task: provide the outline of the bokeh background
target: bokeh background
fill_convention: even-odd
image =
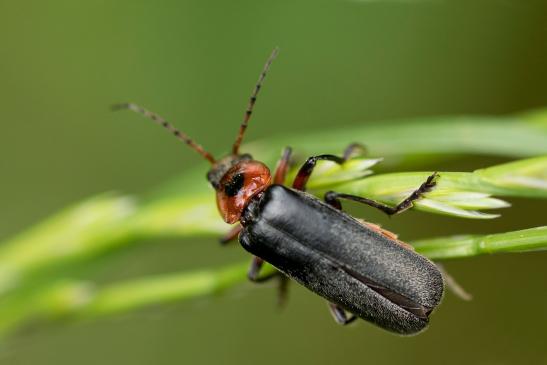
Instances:
[[[460,1],[304,1],[55,1],[0,1],[0,159],[1,173],[0,238],[7,238],[74,201],[106,190],[141,194],[194,166],[206,166],[195,154],[133,115],[112,114],[107,107],[114,102],[133,100],[161,113],[217,154],[228,149],[260,69],[274,46],[282,48],[259,100],[248,136],[249,140],[276,134],[304,133],[311,130],[415,116],[465,114],[506,114],[547,105],[547,3],[511,0]],[[395,363],[498,364],[547,363],[546,337],[547,313],[546,257],[545,253],[491,256],[448,262],[445,267],[476,297],[469,304],[447,294],[428,331],[411,339],[394,336],[363,322],[345,329],[334,324],[322,300],[294,284],[288,308],[280,312],[276,309],[274,288],[245,285],[222,296],[174,304],[95,321],[42,323],[26,327],[0,344],[0,364],[232,364],[251,363],[270,364]],[[102,262],[92,277],[99,282],[165,272],[215,266],[244,259],[247,255],[238,247],[222,248],[212,239],[148,241]],[[373,211],[355,210],[399,233],[405,240],[457,233],[491,233],[545,225],[545,202],[512,198],[513,207],[495,221],[472,221],[412,212],[389,221]],[[501,158],[467,157],[420,167],[441,170],[469,170],[505,161]]]

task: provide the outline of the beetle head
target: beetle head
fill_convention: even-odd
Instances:
[[[250,155],[245,154],[243,155],[230,155],[216,162],[208,173],[207,178],[216,191],[217,204],[219,211],[225,222],[232,224],[238,221],[244,209],[252,197],[266,189],[271,183],[271,176],[270,171],[266,165],[258,161],[252,159]]]
[[[277,54],[278,50],[276,47],[266,63],[252,94],[237,136],[232,148],[232,153],[224,158],[217,160],[210,153],[184,133],[180,131],[160,116],[133,103],[115,104],[112,109],[129,109],[144,115],[165,128],[211,163],[212,167],[207,174],[207,178],[216,191],[217,205],[224,220],[228,223],[234,223],[238,221],[243,210],[251,198],[262,191],[271,184],[271,175],[267,166],[260,162],[255,160],[248,154],[240,154],[239,149],[249,122],[257,96],[267,72],[273,60]]]

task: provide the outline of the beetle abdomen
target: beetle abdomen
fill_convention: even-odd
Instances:
[[[403,334],[417,333],[428,325],[428,315],[439,302],[443,292],[442,276],[436,266],[426,258],[399,245],[383,235],[363,225],[350,216],[331,207],[310,195],[274,184],[246,208],[242,221],[244,228],[240,236],[240,241],[245,249],[268,262],[303,285],[332,302],[340,305],[351,312],[388,330]]]

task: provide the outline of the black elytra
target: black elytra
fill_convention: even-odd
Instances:
[[[387,330],[402,334],[412,334],[423,330],[428,324],[428,315],[439,303],[443,294],[443,278],[437,267],[428,259],[396,243],[391,239],[368,227],[347,214],[306,193],[278,185],[273,185],[251,202],[243,212],[242,221],[243,229],[239,237],[240,243],[246,250],[268,262],[288,276],[329,301],[336,304],[350,312]]]

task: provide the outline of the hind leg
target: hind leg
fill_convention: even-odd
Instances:
[[[334,319],[338,324],[345,325],[349,324],[356,320],[357,318],[358,317],[351,313],[348,317],[348,313],[342,308],[336,304],[329,302],[328,303],[329,309]]]

